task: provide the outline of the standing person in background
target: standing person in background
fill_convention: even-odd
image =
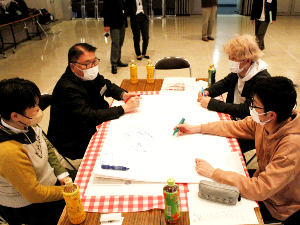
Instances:
[[[142,57],[149,59],[150,57],[146,54],[149,41],[149,16],[147,11],[148,1],[146,0],[126,0],[126,4],[128,12],[129,12],[131,25],[133,36],[135,52],[137,56],[137,60],[142,60]],[[143,43],[142,48],[142,52],[141,54],[140,45],[140,34],[142,34]]]
[[[217,12],[217,8],[218,0],[202,0],[202,14],[203,18],[202,31],[202,40],[207,42],[210,40],[214,40],[214,38],[212,36],[212,30],[215,24],[215,20]]]
[[[110,31],[111,41],[112,39],[111,50],[111,64],[112,68],[111,73],[116,74],[117,72],[117,66],[122,67],[126,67],[129,65],[121,62],[121,49],[124,42],[125,34],[125,28],[128,27],[127,21],[127,17],[126,13],[124,0],[110,0],[108,1],[104,1],[103,9],[104,15],[104,29],[105,33]]]
[[[276,20],[277,8],[277,0],[253,0],[252,10],[251,15],[251,20],[252,26],[254,23],[254,19],[255,21],[255,34],[259,44],[260,49],[263,50],[265,49],[264,41],[264,37],[266,33],[269,23],[273,24]]]

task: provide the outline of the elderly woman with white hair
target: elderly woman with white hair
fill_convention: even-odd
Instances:
[[[228,42],[224,47],[224,51],[228,56],[228,64],[230,72],[224,79],[220,80],[205,90],[205,95],[204,97],[200,91],[198,95],[198,100],[201,104],[201,106],[210,110],[230,114],[235,119],[242,119],[250,115],[249,107],[252,99],[252,90],[255,83],[262,79],[270,77],[270,75],[267,70],[267,64],[260,59],[264,53],[260,49],[256,41],[254,36],[248,35],[240,35]],[[225,102],[214,99],[214,97],[219,96],[227,92],[227,98]]]

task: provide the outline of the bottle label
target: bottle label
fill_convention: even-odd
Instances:
[[[177,192],[171,193],[169,193],[164,190],[164,191],[165,211],[164,211],[166,219],[170,221],[175,221],[179,219],[180,217],[180,213],[179,196],[179,190],[178,188]]]
[[[131,83],[137,83],[138,80],[137,75],[137,67],[135,66],[130,66],[130,77]]]
[[[153,66],[148,66],[147,64],[147,83],[153,83],[154,81],[154,66],[152,65]]]
[[[65,200],[67,209],[67,212],[71,223],[74,224],[78,224],[82,223],[85,219],[86,218],[86,214],[82,206],[81,198],[80,197],[79,188],[77,188],[77,190],[75,192],[71,193],[67,193],[63,192],[63,196]]]
[[[215,82],[215,78],[216,70],[208,70],[208,86],[210,86],[214,84]]]

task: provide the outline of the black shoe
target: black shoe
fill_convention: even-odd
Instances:
[[[137,60],[141,61],[142,59],[142,55],[141,57],[137,57]]]
[[[120,67],[127,67],[129,65],[125,63],[122,63],[121,61],[119,62],[118,62],[117,66]]]
[[[112,74],[117,74],[117,66],[112,66],[112,71],[111,69]]]
[[[144,58],[149,59],[151,58],[147,55],[148,56],[144,55],[143,56]]]

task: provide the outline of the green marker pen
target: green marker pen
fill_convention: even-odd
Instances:
[[[176,129],[174,131],[173,136],[180,130],[176,127]],[[179,123],[179,124],[183,124],[185,120],[183,117],[180,122]]]

